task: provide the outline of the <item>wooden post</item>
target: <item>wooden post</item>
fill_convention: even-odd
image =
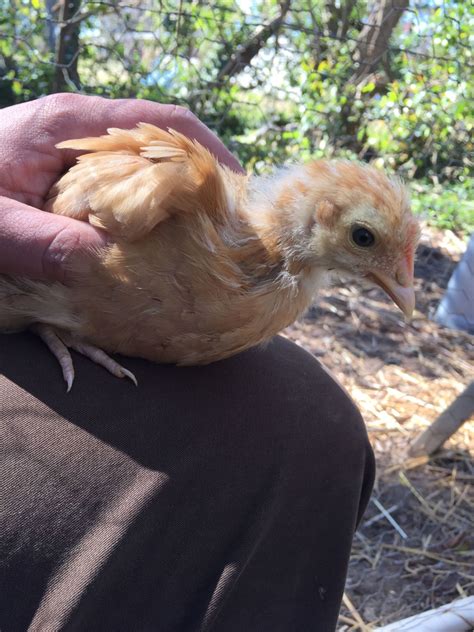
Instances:
[[[430,455],[442,446],[445,441],[460,428],[464,421],[468,419],[474,411],[474,380],[466,388],[454,401],[415,441],[412,445],[409,451],[410,455],[415,456]]]

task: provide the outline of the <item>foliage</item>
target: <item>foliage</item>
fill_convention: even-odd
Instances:
[[[208,4],[193,0],[127,0],[83,0],[72,19],[79,34],[79,47],[76,53],[81,92],[116,97],[135,97],[188,105],[201,119],[217,131],[247,166],[261,172],[272,164],[315,156],[333,155],[370,160],[415,182],[414,208],[430,207],[429,216],[441,226],[473,228],[469,218],[472,207],[468,200],[473,141],[472,34],[474,30],[474,7],[463,0],[414,0],[388,34],[385,50],[366,73],[359,57],[373,3],[360,0],[219,0]],[[62,24],[54,0],[0,0],[0,105],[22,102],[50,92],[59,85],[68,90],[78,89],[67,72],[71,67],[57,56]]]
[[[412,182],[412,205],[414,212],[421,216],[431,224],[443,229],[447,229],[469,233],[474,232],[474,184],[473,179],[465,178],[460,181],[446,182],[441,185],[424,180]]]
[[[45,40],[45,32],[44,13],[39,6],[39,2],[25,3],[10,2],[6,0],[0,0],[0,106],[26,101],[48,93],[50,89],[54,67],[54,56],[47,48]]]

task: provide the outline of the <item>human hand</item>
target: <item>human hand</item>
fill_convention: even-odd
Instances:
[[[51,186],[74,162],[78,152],[59,150],[54,145],[64,140],[104,134],[109,127],[133,128],[138,122],[148,122],[163,128],[171,127],[206,146],[222,163],[237,171],[243,171],[239,163],[214,134],[189,111],[178,106],[158,104],[142,100],[114,100],[74,94],[55,94],[38,100],[0,110],[0,273],[50,280],[64,281],[66,262],[73,253],[106,244],[108,240],[104,233],[87,223],[41,211],[46,196]]]

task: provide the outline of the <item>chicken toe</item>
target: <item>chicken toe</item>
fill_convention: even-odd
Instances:
[[[110,357],[101,349],[89,344],[73,340],[68,346],[85,356],[106,369],[115,376],[120,378],[127,377],[137,386],[139,386],[137,380],[133,373],[122,366]]]
[[[48,347],[58,361],[61,367],[64,379],[67,385],[67,392],[71,390],[75,375],[72,359],[68,348],[73,349],[106,369],[115,376],[121,378],[128,377],[137,387],[138,383],[134,374],[107,355],[104,351],[92,345],[78,340],[72,335],[62,331],[58,333],[53,326],[42,324],[35,324],[30,328],[34,333],[38,334]]]

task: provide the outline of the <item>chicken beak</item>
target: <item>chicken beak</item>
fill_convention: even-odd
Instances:
[[[397,269],[394,277],[388,275],[377,270],[370,273],[369,277],[384,290],[402,311],[407,319],[411,318],[415,305],[415,294],[413,286],[413,259],[408,257],[402,260]]]

